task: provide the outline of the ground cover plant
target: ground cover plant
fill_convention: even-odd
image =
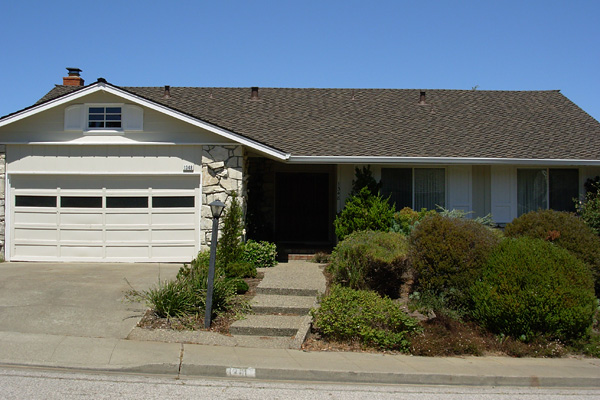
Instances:
[[[560,247],[564,248],[589,265],[594,276],[596,296],[600,296],[600,239],[582,219],[571,213],[548,210],[540,210],[521,215],[506,226],[505,235],[509,237],[516,237],[525,236],[550,241]]]
[[[315,328],[327,339],[357,342],[362,346],[373,347],[386,350],[407,351],[410,344],[408,337],[410,333],[419,329],[418,322],[400,309],[397,304],[387,297],[382,297],[373,291],[361,290],[356,290],[338,285],[332,285],[328,294],[321,299],[320,307],[312,310]]]
[[[398,297],[399,292],[403,277],[408,267],[408,242],[405,236],[399,233],[371,231],[359,231],[351,234],[338,244],[332,253],[330,263],[327,268],[332,275],[334,282],[356,289],[371,289],[383,295]]]

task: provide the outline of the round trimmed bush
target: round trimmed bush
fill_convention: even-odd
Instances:
[[[556,339],[566,340],[582,336],[591,325],[595,308],[595,299],[591,274],[586,264],[567,251],[552,243],[537,239],[524,237],[515,239],[506,239],[490,255],[480,280],[470,288],[473,302],[472,316],[486,327],[495,332],[527,340],[537,335],[542,335]]]
[[[498,244],[500,240],[498,235],[491,229],[472,220],[460,218],[451,218],[436,214],[427,217],[417,225],[410,236],[410,248],[409,255],[411,263],[416,273],[418,287],[422,290],[439,294],[444,293],[451,305],[462,305],[466,297],[464,291],[469,288],[479,276],[489,254]]]
[[[407,261],[408,245],[406,237],[402,234],[391,232],[365,231],[359,231],[351,234],[338,244],[332,253],[330,263],[328,267],[328,272],[332,273],[334,282],[356,289],[367,289],[376,290],[379,294],[393,297],[398,297],[402,280],[402,275],[407,271]]]
[[[506,237],[517,237],[524,236],[551,241],[555,244],[567,250],[590,266],[595,282],[595,293],[600,296],[600,239],[594,232],[582,219],[571,213],[548,210],[533,211],[518,217],[506,226],[505,233]]]

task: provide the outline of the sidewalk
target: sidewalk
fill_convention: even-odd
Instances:
[[[96,338],[8,332],[0,332],[0,365],[10,365],[47,367],[101,372],[159,374],[175,378],[192,377],[236,377],[246,379],[399,384],[500,386],[563,387],[600,388],[600,359],[521,359],[498,357],[432,358],[364,353],[334,352],[309,352],[287,349],[266,349],[139,341],[113,338]]]

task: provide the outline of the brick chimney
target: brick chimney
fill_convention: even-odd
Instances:
[[[66,68],[68,71],[68,75],[67,77],[63,77],[63,85],[70,86],[84,86],[84,81],[85,80],[80,77],[80,73],[82,70],[78,68]]]

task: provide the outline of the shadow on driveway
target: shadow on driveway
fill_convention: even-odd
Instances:
[[[126,291],[130,289],[129,282],[133,288],[140,290],[146,289],[156,284],[160,280],[170,279],[175,276],[181,264],[77,263],[40,263],[17,262],[0,264],[0,331],[108,338],[125,338],[138,322],[146,308],[145,304],[127,302],[124,297]]]

